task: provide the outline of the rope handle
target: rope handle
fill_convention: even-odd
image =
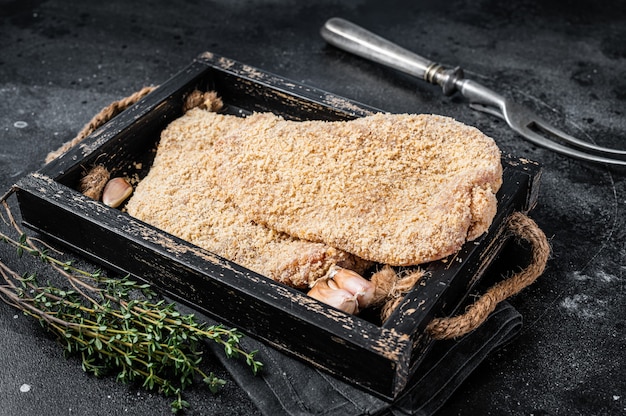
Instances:
[[[544,272],[551,250],[547,237],[535,222],[526,215],[520,212],[515,212],[508,217],[507,228],[517,239],[527,241],[531,246],[531,261],[527,267],[510,277],[495,284],[465,310],[464,314],[452,317],[433,319],[426,328],[427,333],[433,338],[438,340],[459,338],[480,326],[495,309],[497,304],[518,293],[531,284]]]
[[[104,108],[94,116],[80,131],[75,138],[65,143],[55,151],[52,151],[46,156],[45,161],[47,163],[55,159],[62,154],[66,152],[80,142],[99,127],[104,124],[151,92],[157,87],[147,86],[129,96],[113,102]]]

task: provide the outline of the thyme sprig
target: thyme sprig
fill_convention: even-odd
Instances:
[[[221,344],[227,357],[243,357],[255,375],[264,365],[255,358],[256,351],[245,351],[239,343],[243,335],[238,330],[199,322],[193,314],[183,314],[177,310],[176,305],[157,298],[150,285],[137,282],[127,277],[109,278],[100,270],[90,272],[77,267],[70,261],[62,261],[58,252],[22,231],[13,217],[5,196],[0,200],[7,217],[4,222],[11,226],[17,237],[0,232],[0,240],[14,247],[19,257],[25,254],[37,257],[62,278],[67,287],[40,282],[35,273],[19,274],[0,260],[0,274],[4,280],[0,287],[0,298],[5,302],[33,317],[56,336],[67,355],[75,355],[80,358],[83,370],[96,376],[113,375],[119,381],[127,383],[139,383],[148,390],[157,390],[166,396],[175,396],[170,408],[175,413],[190,406],[183,398],[182,391],[200,378],[211,392],[217,392],[226,382],[211,372],[207,373],[201,369],[202,356],[201,343],[208,340]]]

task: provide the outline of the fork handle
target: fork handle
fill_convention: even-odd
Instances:
[[[445,95],[450,95],[456,91],[457,84],[463,77],[463,72],[461,68],[447,69],[439,64],[410,51],[355,24],[340,18],[330,18],[322,27],[320,32],[322,37],[330,44],[344,50],[367,59],[419,78],[433,84],[440,85]]]

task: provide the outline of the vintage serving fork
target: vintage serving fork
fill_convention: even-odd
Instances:
[[[321,27],[321,35],[329,43],[337,47],[362,57],[422,79],[430,83],[441,86],[445,95],[452,95],[456,90],[469,100],[471,108],[502,118],[515,131],[533,143],[570,157],[592,162],[626,166],[626,151],[598,146],[589,142],[575,138],[553,126],[522,106],[513,102],[479,83],[465,78],[461,68],[448,69],[437,63],[420,56],[389,41],[355,24],[340,18],[331,18]]]

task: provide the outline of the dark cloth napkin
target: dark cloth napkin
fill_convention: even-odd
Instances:
[[[257,358],[264,363],[263,371],[255,377],[243,360],[227,359],[217,344],[211,347],[241,388],[245,390],[264,415],[270,416],[323,415],[344,416],[367,415],[391,415],[395,416],[412,415],[426,416],[434,414],[478,365],[493,351],[506,343],[519,333],[522,325],[522,316],[507,302],[502,302],[483,324],[476,330],[457,340],[438,341],[429,352],[405,390],[392,402],[386,401],[288,356],[249,337],[242,339],[242,345],[249,350],[259,350]]]

